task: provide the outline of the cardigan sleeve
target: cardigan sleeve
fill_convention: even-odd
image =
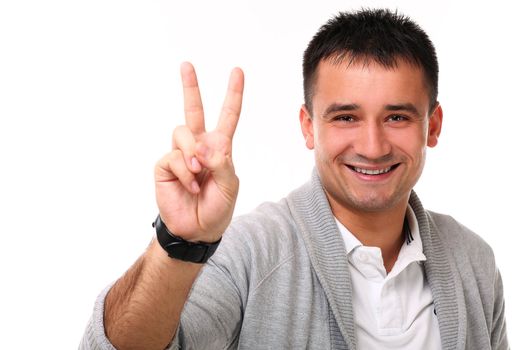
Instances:
[[[232,281],[230,273],[214,263],[212,258],[203,269],[201,274],[196,281],[182,313],[179,328],[176,336],[169,349],[227,349],[235,346],[242,323],[242,304],[241,297],[236,285]]]
[[[491,345],[492,349],[502,350],[506,350],[510,349],[508,342],[506,328],[505,314],[504,310],[505,306],[503,288],[502,279],[500,273],[498,269],[496,269],[494,285],[494,296],[495,300],[494,301],[493,318],[491,334]]]
[[[247,240],[246,235],[231,235],[234,229],[230,227],[213,257],[205,264],[193,285],[182,312],[179,327],[168,349],[222,349],[235,348],[237,343],[243,317],[243,310],[248,290],[248,270],[247,263],[252,257],[249,242],[242,242]],[[103,318],[105,298],[111,287],[110,285],[97,298],[92,316],[85,331],[79,350],[114,350],[115,348],[106,336]]]
[[[209,261],[194,285],[190,297],[185,305],[177,335],[168,349],[207,349],[228,348],[236,342],[242,319],[242,310],[238,291],[227,274],[219,267]],[[105,334],[105,328],[103,320],[105,299],[112,285],[101,292],[96,301],[91,319],[89,321],[78,349],[83,350],[116,350]]]
[[[110,342],[105,333],[104,322],[103,324],[104,306],[105,298],[113,284],[112,284],[101,292],[96,301],[91,319],[89,321],[79,347],[79,350],[115,350],[115,347]]]

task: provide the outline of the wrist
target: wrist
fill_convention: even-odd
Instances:
[[[215,252],[221,240],[221,239],[215,242],[210,243],[202,242],[191,242],[184,239],[169,231],[169,230],[162,220],[159,214],[152,225],[156,230],[157,241],[170,258],[190,262],[201,264],[205,263]]]

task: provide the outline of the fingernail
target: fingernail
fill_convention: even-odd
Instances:
[[[195,193],[198,193],[200,189],[198,183],[195,181],[194,180],[191,184],[192,191]]]
[[[191,163],[193,170],[198,171],[201,169],[200,166],[200,164],[196,158],[197,157],[192,157],[191,162]]]

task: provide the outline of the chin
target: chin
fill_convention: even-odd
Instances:
[[[345,201],[348,207],[353,208],[355,210],[367,212],[376,212],[385,211],[393,208],[397,206],[400,202],[403,196],[389,195],[367,194],[369,195],[354,196],[356,195],[348,195]]]

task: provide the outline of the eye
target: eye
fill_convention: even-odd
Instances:
[[[348,122],[354,122],[356,121],[355,117],[351,115],[346,114],[344,115],[339,115],[334,117],[333,120],[337,121]]]
[[[386,119],[389,121],[397,122],[406,121],[409,119],[407,116],[399,114],[393,114],[395,115],[391,115]]]

